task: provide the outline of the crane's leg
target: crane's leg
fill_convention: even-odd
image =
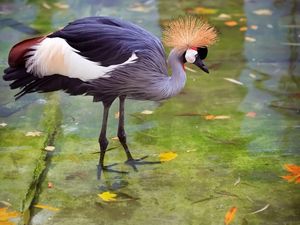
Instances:
[[[148,156],[143,157],[139,159],[134,159],[131,154],[126,142],[126,135],[124,127],[124,108],[125,100],[126,96],[120,96],[119,98],[120,102],[119,109],[119,119],[118,132],[118,136],[119,140],[123,147],[127,156],[127,160],[126,163],[132,166],[132,168],[136,171],[137,171],[136,164],[156,164],[160,163],[160,161],[156,161],[152,162],[148,161],[141,161],[144,159],[148,157]]]
[[[100,180],[102,171],[106,170],[107,171],[119,173],[126,173],[128,172],[119,171],[111,169],[108,168],[117,164],[113,164],[109,166],[104,166],[104,159],[107,147],[109,142],[108,141],[106,136],[107,124],[108,116],[110,107],[112,103],[113,102],[103,102],[104,110],[103,109],[103,114],[102,125],[100,135],[98,140],[100,147],[100,155],[98,169],[98,180],[99,178]]]

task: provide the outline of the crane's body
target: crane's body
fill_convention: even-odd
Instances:
[[[104,106],[103,121],[99,140],[101,153],[99,165],[101,169],[107,169],[103,164],[104,156],[108,143],[106,136],[106,130],[109,107],[116,98],[120,98],[120,118],[118,132],[118,136],[124,148],[128,158],[127,162],[134,164],[140,162],[132,158],[126,143],[126,138],[124,128],[124,104],[125,98],[129,98],[141,100],[152,100],[156,101],[169,98],[179,93],[184,86],[186,78],[184,63],[188,62],[193,63],[206,72],[209,72],[201,60],[207,56],[207,46],[215,41],[216,35],[214,30],[208,25],[191,18],[174,23],[166,34],[167,44],[173,47],[167,60],[164,48],[159,39],[139,26],[115,18],[105,17],[89,17],[74,21],[63,28],[46,36],[29,39],[16,44],[11,50],[9,56],[9,67],[5,71],[4,80],[13,81],[10,85],[11,89],[22,88],[16,96],[16,100],[29,92],[46,92],[62,90],[72,95],[90,95],[94,97],[94,101],[101,101]],[[168,66],[172,67],[172,76],[167,75]],[[199,38],[200,33],[209,37]],[[189,38],[183,37],[184,31]],[[179,37],[176,37],[176,31]]]

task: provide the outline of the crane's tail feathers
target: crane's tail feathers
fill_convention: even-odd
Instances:
[[[70,78],[60,75],[56,75],[46,76],[42,78],[37,77],[31,74],[32,73],[27,73],[25,68],[14,68],[10,67],[5,69],[3,79],[6,81],[13,81],[10,85],[10,89],[15,89],[19,88],[22,90],[15,95],[16,100],[28,93],[37,92],[50,92],[59,90],[63,90],[71,95],[79,95],[86,94],[88,89],[88,84],[84,82],[79,79],[74,78]]]

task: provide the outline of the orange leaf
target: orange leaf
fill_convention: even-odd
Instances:
[[[52,211],[58,211],[61,209],[50,206],[40,204],[37,204],[33,206],[37,208],[46,209]]]
[[[224,221],[225,225],[229,225],[234,218],[235,214],[237,210],[237,209],[236,207],[232,207],[226,214],[225,216],[225,220]]]
[[[249,112],[245,115],[250,118],[255,118],[256,116],[256,112]]]
[[[2,225],[2,223],[5,224],[10,224],[10,223],[9,219],[14,218],[20,216],[20,213],[15,211],[9,212],[8,211],[8,207],[4,207],[6,208],[0,208],[0,224]],[[11,224],[13,224],[12,222]]]
[[[213,115],[206,115],[204,118],[207,120],[214,120],[215,118],[215,116]]]
[[[238,23],[235,21],[226,21],[224,24],[230,27],[236,26]]]
[[[294,180],[294,176],[292,175],[287,175],[285,176],[281,176],[282,178],[290,182],[292,182]]]
[[[295,183],[300,183],[300,176],[299,176],[295,179]]]
[[[198,14],[213,14],[217,13],[218,10],[217,9],[209,8],[201,7],[197,7],[191,10],[190,11],[190,12]]]
[[[285,164],[284,166],[286,170],[295,175],[296,175],[300,174],[300,166],[298,166],[294,164]]]

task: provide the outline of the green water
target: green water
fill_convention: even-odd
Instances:
[[[148,155],[150,160],[158,160],[159,153],[172,151],[178,154],[177,159],[158,165],[139,166],[137,173],[122,163],[127,159],[119,142],[111,139],[116,136],[118,120],[114,116],[118,111],[118,102],[112,106],[109,122],[108,134],[110,145],[105,160],[105,164],[121,163],[114,168],[130,172],[125,175],[106,173],[101,181],[97,180],[96,169],[99,148],[97,142],[102,116],[102,106],[93,102],[90,97],[77,96],[72,97],[60,92],[48,94],[31,94],[15,102],[12,97],[16,92],[9,89],[8,83],[1,80],[0,111],[0,123],[8,124],[0,128],[0,207],[10,202],[12,210],[24,212],[21,217],[11,220],[16,223],[38,225],[67,224],[188,224],[212,225],[223,224],[226,212],[232,207],[237,207],[237,212],[232,224],[278,224],[291,225],[300,223],[300,199],[299,184],[289,183],[280,177],[288,173],[283,169],[284,164],[300,164],[299,155],[300,124],[299,115],[300,105],[299,52],[300,29],[299,4],[298,0],[280,1],[243,1],[239,0],[217,1],[138,1],[134,0],[70,1],[60,2],[66,5],[54,5],[54,1],[0,1],[0,54],[1,70],[7,66],[7,55],[12,45],[21,40],[42,33],[48,33],[77,18],[94,15],[107,15],[119,17],[136,23],[160,37],[162,24],[166,21],[189,12],[199,12],[199,7],[217,9],[214,14],[201,15],[215,25],[219,33],[219,42],[209,49],[209,55],[206,61],[211,73],[207,75],[191,66],[196,72],[187,71],[188,82],[180,95],[161,103],[136,101],[126,101],[126,128],[130,149],[136,158]],[[96,194],[108,191],[118,194],[118,202],[104,203]],[[229,27],[219,18],[219,14],[226,14],[239,23],[236,27]],[[204,120],[207,114],[229,116],[223,120]],[[59,211],[34,208],[35,203],[59,208]],[[25,137],[26,132],[38,130],[44,132],[38,137]],[[262,8],[272,15],[258,15],[253,12]],[[56,149],[52,152],[42,151],[46,145],[54,145]],[[258,26],[243,32],[238,28],[252,25]],[[233,83],[223,78],[239,80],[243,85]],[[145,110],[154,111],[151,115],[140,114]],[[246,116],[250,112],[255,112],[254,117]],[[49,181],[54,185],[48,189]],[[253,42],[244,39],[251,37]],[[265,210],[251,214],[261,209]]]

